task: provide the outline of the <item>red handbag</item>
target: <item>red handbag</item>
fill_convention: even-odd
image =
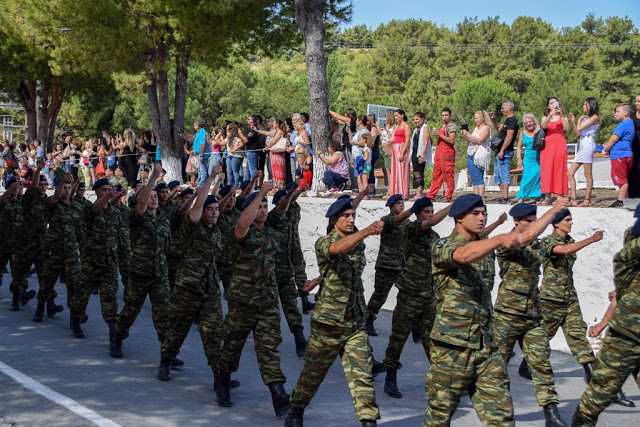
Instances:
[[[100,160],[95,168],[95,173],[98,175],[104,175],[105,173],[104,161],[102,160]]]

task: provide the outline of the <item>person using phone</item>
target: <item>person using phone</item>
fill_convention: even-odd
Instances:
[[[495,116],[492,112],[490,116],[496,129],[499,131],[498,137],[502,142],[498,152],[495,157],[494,172],[494,181],[500,187],[501,193],[501,198],[498,203],[509,204],[510,168],[510,164],[514,154],[514,144],[519,128],[518,122],[514,112],[514,103],[510,100],[506,100],[502,102],[501,111],[505,118],[504,123],[500,124],[496,121]]]
[[[545,138],[546,144],[540,155],[541,177],[541,192],[546,195],[545,199],[538,204],[547,206],[551,204],[551,196],[555,194],[563,196],[568,195],[567,161],[567,151],[566,140],[564,133],[570,130],[570,126],[569,121],[563,110],[557,97],[552,96],[547,99],[547,107],[541,121],[541,127],[545,130],[546,134]]]
[[[196,120],[193,125],[195,133],[193,134],[183,133],[179,133],[180,136],[188,141],[193,143],[192,150],[194,156],[198,162],[198,175],[197,186],[201,188],[208,175],[208,171],[207,164],[209,160],[211,151],[210,147],[206,140],[210,136],[204,128],[204,124],[200,121]]]

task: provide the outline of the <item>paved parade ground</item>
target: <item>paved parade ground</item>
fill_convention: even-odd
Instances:
[[[36,306],[35,299],[19,312],[10,312],[9,274],[4,274],[0,293],[0,426],[82,426],[96,424],[103,426],[175,426],[198,425],[241,426],[281,426],[285,420],[274,416],[268,389],[260,379],[252,338],[247,341],[239,370],[233,377],[241,382],[242,387],[232,390],[233,408],[221,408],[215,402],[212,373],[206,363],[197,329],[193,327],[179,356],[186,363],[182,369],[172,371],[173,381],[163,383],[155,378],[160,357],[159,346],[152,324],[150,306],[148,300],[123,346],[124,360],[109,357],[107,327],[101,317],[98,296],[93,295],[88,308],[89,321],[83,326],[87,339],[72,339],[67,310],[38,324],[31,321]],[[398,372],[398,383],[405,396],[401,399],[392,398],[383,393],[384,373],[376,378],[376,394],[382,417],[379,424],[391,426],[420,426],[426,406],[424,383],[428,365],[421,344],[415,344],[410,339],[402,356],[403,369]],[[337,360],[305,414],[305,426],[358,426],[341,364]],[[582,369],[569,354],[553,351],[552,360],[560,402],[560,414],[569,422],[585,386]],[[531,383],[517,375],[517,366],[521,357],[519,353],[509,366],[516,419],[518,426],[544,426],[543,411],[537,404]],[[634,382],[627,380],[623,390],[639,406],[633,409],[612,405],[601,415],[599,425],[619,427],[637,425],[640,418],[640,394]],[[286,390],[291,393],[304,362],[295,355],[294,340],[282,316],[283,342],[280,347],[283,371],[287,377]],[[370,338],[376,359],[382,360],[390,332],[391,312],[381,312],[376,324],[379,336]],[[462,401],[454,419],[453,425],[469,427],[482,426],[466,396]],[[59,283],[55,286],[61,296],[56,302],[64,304],[66,294],[64,285]],[[308,338],[310,315],[304,315],[305,334]],[[31,288],[38,289],[35,275],[29,279]],[[122,287],[119,293],[121,307]]]

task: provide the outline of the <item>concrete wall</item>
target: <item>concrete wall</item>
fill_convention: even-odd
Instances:
[[[591,324],[600,319],[604,313],[608,304],[607,293],[613,289],[613,271],[612,260],[615,253],[621,249],[624,230],[633,224],[632,212],[619,209],[593,208],[573,208],[572,213],[574,223],[572,237],[576,240],[584,239],[598,230],[604,230],[604,239],[585,248],[579,252],[574,269],[574,278],[585,322]],[[334,199],[308,198],[302,197],[298,200],[302,208],[302,217],[300,232],[309,278],[315,277],[318,273],[314,249],[315,240],[326,233],[327,220],[323,215]],[[379,238],[373,235],[365,241],[367,248],[366,252],[367,262],[363,278],[367,301],[373,291],[374,281],[374,267],[379,245]],[[358,209],[357,226],[363,228],[388,213],[383,201],[363,201]],[[453,228],[453,219],[447,218],[434,229],[443,237],[449,235]],[[508,212],[511,206],[497,205],[488,205],[490,223],[503,212]],[[567,345],[562,334],[558,334],[551,342],[551,348],[568,351]],[[396,290],[394,286],[383,309],[391,310],[395,307]],[[509,232],[513,225],[511,217],[493,233]],[[497,276],[493,296],[495,300],[499,280]],[[436,211],[446,205],[440,203],[435,203]],[[538,212],[542,214],[547,208],[541,207]],[[550,226],[544,236],[553,230]],[[407,203],[405,207],[410,208],[411,203]]]

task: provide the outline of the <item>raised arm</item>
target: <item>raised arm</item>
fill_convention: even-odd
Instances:
[[[189,212],[189,218],[192,223],[196,223],[199,222],[202,216],[203,207],[206,200],[209,195],[209,190],[220,169],[220,165],[216,165],[211,175],[209,175],[203,184],[201,190],[196,197],[195,201],[192,207]]]
[[[254,185],[257,180],[263,176],[263,172],[259,170],[253,175],[249,184],[245,188],[241,194],[245,199],[252,192],[253,188]]]
[[[297,178],[294,185],[288,190],[282,200],[275,209],[277,214],[282,215],[287,212],[288,209],[291,202],[292,197],[297,190],[297,188],[300,184],[300,180],[301,179]]]
[[[333,256],[347,253],[354,249],[357,245],[367,237],[373,235],[378,235],[382,232],[383,226],[383,221],[375,221],[363,230],[353,233],[344,237],[330,246],[329,251],[330,255]]]
[[[239,189],[236,187],[232,187],[227,195],[224,196],[219,202],[219,209],[221,212],[225,209],[229,202],[231,198],[236,192]]]
[[[273,187],[273,184],[269,181],[264,181],[257,195],[242,213],[233,231],[234,235],[237,239],[243,239],[246,235],[257,214],[260,205],[263,199]]]
[[[502,246],[513,249],[521,245],[522,241],[522,236],[517,230],[510,233],[500,234],[484,240],[479,240],[470,242],[465,245],[458,248],[453,254],[453,260],[459,264],[469,264],[477,262],[485,257],[494,250]]]
[[[144,214],[147,209],[148,203],[155,185],[156,181],[160,175],[162,168],[160,163],[156,163],[154,166],[153,171],[146,186],[142,190],[138,198],[138,201],[135,207],[135,211],[140,215]]]
[[[40,180],[40,176],[41,172],[44,167],[44,163],[40,162],[39,162],[35,171],[34,170],[34,175],[29,187],[32,191],[35,191],[38,187]]]
[[[339,114],[331,110],[329,110],[329,114],[333,117],[339,122],[343,124],[350,125],[351,120],[350,118]]]
[[[451,203],[444,208],[434,214],[431,220],[424,221],[421,223],[421,227],[423,230],[425,229],[434,227],[447,217],[448,214],[451,207]]]
[[[568,207],[568,199],[559,197],[554,202],[552,208],[531,224],[523,234],[523,244],[525,245],[529,243],[544,232],[553,219],[555,215]]]
[[[406,210],[397,215],[394,219],[394,224],[398,225],[405,221],[405,220],[409,219],[412,214],[411,210],[410,209],[406,209]]]
[[[65,184],[67,180],[71,180],[72,179],[72,175],[70,173],[66,173],[59,184],[56,187],[54,193],[49,200],[49,204],[54,204],[58,202],[61,198],[64,187],[64,183]]]
[[[373,193],[375,189],[375,187],[373,184],[369,184],[367,187],[358,193],[358,195],[353,199],[352,204],[354,211],[358,207],[360,203],[363,199],[366,196]]]
[[[553,254],[562,255],[570,255],[593,243],[600,241],[603,237],[603,231],[596,231],[592,236],[585,239],[581,241],[572,243],[565,245],[559,245],[555,246],[552,250]]]

